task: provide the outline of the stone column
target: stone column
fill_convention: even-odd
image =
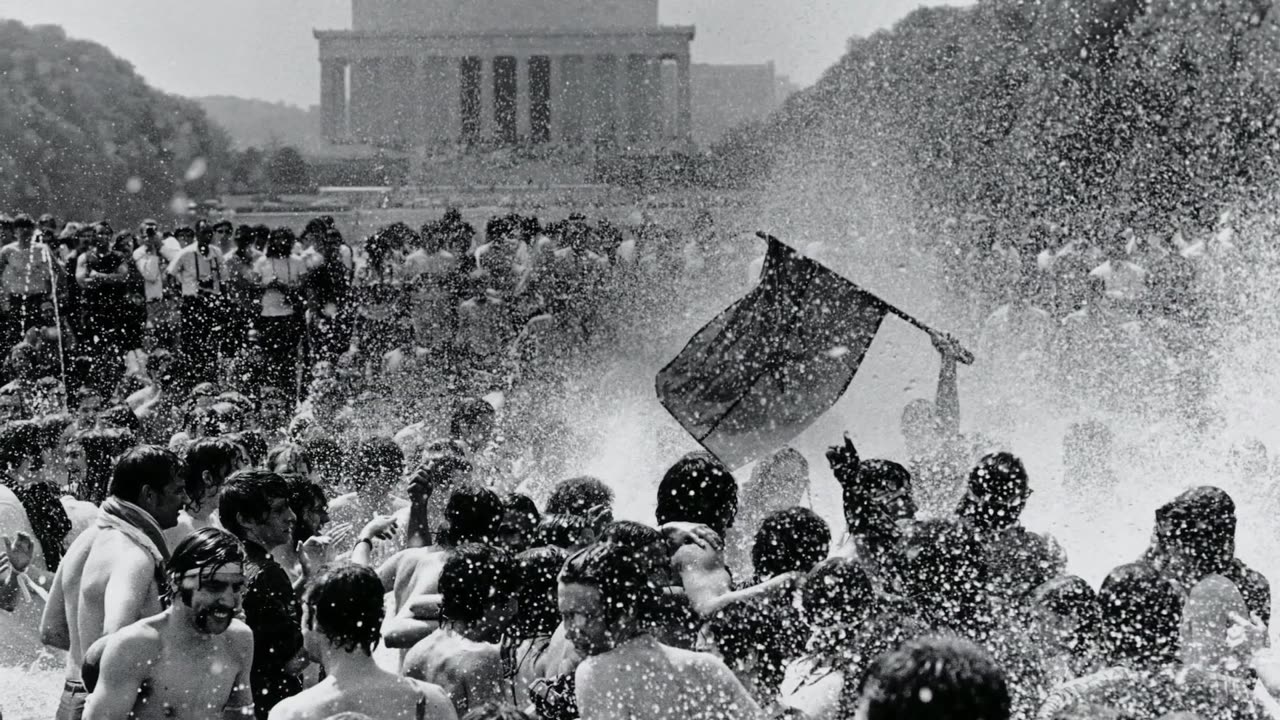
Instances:
[[[481,64],[480,83],[480,140],[492,140],[496,133],[494,71],[494,56],[480,57]]]
[[[434,125],[433,111],[435,82],[431,74],[430,57],[418,55],[413,58],[413,80],[411,84],[413,90],[409,96],[412,110],[413,130],[410,134],[415,146],[426,147],[433,143]]]
[[[559,143],[564,138],[564,115],[566,107],[565,99],[566,85],[564,77],[564,56],[550,55],[548,59],[549,77],[549,125],[550,131],[549,143]]]
[[[345,82],[340,83],[334,70],[342,70],[340,63],[333,59],[322,59],[321,64],[321,88],[322,138],[330,143],[336,141],[340,133],[341,117],[345,110],[344,103],[339,101],[339,94],[345,101]]]
[[[530,57],[526,55],[517,55],[516,60],[516,87],[515,91],[516,97],[516,128],[517,142],[527,142],[531,136],[531,88]]]
[[[624,147],[629,144],[629,130],[631,125],[629,96],[631,88],[628,77],[629,73],[629,55],[615,55],[613,86],[614,131],[616,140],[620,148]]]
[[[442,75],[442,94],[439,105],[440,121],[439,126],[445,131],[441,139],[451,143],[460,143],[462,139],[462,113],[461,106],[462,90],[461,57],[444,57],[439,59]]]
[[[677,115],[676,132],[678,143],[691,143],[692,137],[690,59],[688,54],[677,55]]]

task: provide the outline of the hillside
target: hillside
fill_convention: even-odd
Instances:
[[[225,96],[210,96],[195,98],[211,119],[227,132],[235,148],[241,150],[251,147],[265,148],[286,145],[297,147],[305,153],[313,151],[321,144],[319,132],[319,108],[314,107],[306,109],[290,104]]]
[[[1038,226],[1055,229],[1057,241],[1069,236],[1109,237],[1126,226],[1143,235],[1210,227],[1222,205],[1280,180],[1275,154],[1280,126],[1280,34],[1275,11],[1266,0],[1230,0],[1209,4],[1164,0],[981,0],[973,6],[918,9],[889,30],[851,41],[847,53],[812,87],[792,97],[767,125],[742,130],[721,148],[723,154],[754,159],[765,153],[792,167],[817,166],[906,210],[906,219],[928,236],[965,236],[965,245],[1023,241]]]
[[[185,209],[186,197],[204,198],[216,192],[226,162],[229,142],[196,103],[157,91],[146,84],[130,65],[99,44],[69,38],[59,26],[27,26],[14,20],[0,22],[0,208],[84,219],[110,218],[117,223],[135,222],[145,215],[158,215],[172,207]]]

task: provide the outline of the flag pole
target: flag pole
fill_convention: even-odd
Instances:
[[[908,313],[880,299],[887,311],[931,336],[940,335],[946,335],[933,329]],[[958,341],[954,343],[954,347],[957,352],[956,358],[961,364],[971,365],[975,359],[972,352],[960,345]],[[757,231],[756,236],[766,241],[772,241],[783,242],[763,231]]]

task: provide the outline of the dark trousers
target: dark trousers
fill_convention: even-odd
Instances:
[[[292,315],[278,316],[259,316],[258,321],[259,342],[262,349],[265,366],[261,378],[263,384],[275,387],[290,395],[294,392],[298,357],[298,349],[303,333],[303,318],[298,313]]]
[[[24,332],[28,329],[34,327],[41,327],[52,324],[52,318],[44,308],[45,304],[51,301],[49,294],[10,294],[8,306],[11,328],[8,335],[12,345],[21,340]]]
[[[207,296],[196,295],[182,297],[180,324],[181,355],[183,362],[183,372],[188,388],[203,382],[217,382],[217,344],[215,336],[216,316],[213,301]]]

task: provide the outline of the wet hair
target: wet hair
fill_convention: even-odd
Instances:
[[[447,502],[444,514],[448,527],[444,535],[448,543],[455,545],[466,543],[491,542],[497,537],[500,530],[503,513],[502,503],[497,494],[491,490],[474,486],[464,486],[454,490]]]
[[[393,485],[399,481],[404,471],[404,454],[391,437],[379,436],[362,441],[356,445],[351,454],[351,464],[354,469],[352,476],[352,486],[355,491],[372,490],[390,490]]]
[[[496,414],[494,407],[484,400],[472,398],[460,402],[455,408],[450,420],[450,437],[458,438],[465,433],[470,426],[482,420],[492,420]]]
[[[916,507],[913,495],[913,481],[910,471],[899,463],[885,459],[866,459],[859,464],[858,484],[871,494],[876,495],[898,492],[903,492],[903,502],[892,509],[894,519],[908,519],[914,516]]]
[[[291,228],[282,226],[271,230],[264,249],[266,256],[275,258],[288,257],[297,239]]]
[[[687,455],[667,470],[659,484],[655,515],[659,526],[674,521],[680,521],[704,524],[721,534],[731,525],[737,509],[737,483],[727,469],[708,453],[696,452]]]
[[[82,449],[85,461],[85,475],[78,493],[78,498],[99,505],[107,496],[116,458],[134,446],[135,442],[135,435],[128,430],[113,428],[94,428],[77,434],[74,440]]]
[[[19,466],[26,460],[33,460],[40,457],[42,449],[40,428],[33,420],[21,420],[0,425],[0,466],[11,468]]]
[[[589,475],[584,475],[561,480],[556,484],[545,506],[546,514],[568,514],[586,517],[591,508],[602,505],[609,506],[613,503],[614,493],[601,479]]]
[[[602,611],[607,620],[615,621],[630,612],[639,618],[652,603],[653,591],[642,564],[634,550],[610,543],[595,543],[576,552],[567,559],[559,574],[558,582],[563,585],[577,584],[596,588],[600,594]]]
[[[306,452],[301,445],[291,442],[283,442],[270,448],[266,455],[266,468],[277,473],[287,473],[296,472],[298,465],[305,462],[310,467],[310,462]]]
[[[810,509],[801,507],[795,507],[769,513],[756,533],[751,553],[753,565],[757,576],[767,579],[788,572],[808,572],[828,555],[831,534],[826,522]]]
[[[219,518],[225,528],[243,540],[245,531],[239,520],[241,515],[255,522],[264,519],[269,514],[272,501],[279,499],[289,500],[290,493],[288,484],[280,475],[266,470],[255,469],[239,471],[231,475],[224,484],[219,500]]]
[[[303,514],[313,507],[326,507],[328,502],[324,489],[318,484],[306,478],[295,475],[284,475],[288,488],[288,499],[289,505],[296,518],[294,527],[293,536],[295,541],[305,541],[308,537],[301,537]]]
[[[981,527],[996,529],[1010,526],[1016,522],[1030,493],[1028,477],[1025,467],[1020,459],[1008,452],[997,452],[983,456],[971,471],[968,480],[968,492],[961,504],[958,514]]]
[[[207,527],[198,530],[184,539],[173,549],[166,566],[166,571],[169,581],[169,598],[178,595],[186,605],[191,603],[193,591],[182,587],[182,578],[191,571],[198,570],[201,583],[223,565],[244,563],[244,552],[240,541],[230,533],[219,528]]]
[[[665,543],[665,536],[658,530],[642,523],[624,520],[610,522],[602,531],[599,538],[601,542],[613,543],[636,552],[642,551],[658,543]]]
[[[487,702],[468,711],[460,720],[531,720],[530,716],[513,706],[505,703]],[[332,717],[326,720],[334,720]]]
[[[353,653],[358,649],[371,656],[381,637],[381,628],[384,617],[384,593],[382,583],[373,569],[366,566],[347,564],[328,569],[308,588],[303,600],[308,610],[309,627],[319,632],[341,649]]]
[[[831,624],[848,622],[851,616],[860,616],[866,613],[875,601],[875,589],[866,569],[855,561],[847,558],[835,557],[821,561],[811,570],[803,587],[803,605],[812,620],[835,621]]]
[[[182,464],[178,457],[168,449],[155,445],[144,444],[133,448],[124,454],[115,464],[107,494],[129,502],[137,503],[145,486],[158,493],[168,486],[174,477],[181,476]]]
[[[969,641],[948,637],[924,637],[908,641],[894,651],[884,654],[873,663],[862,679],[861,694],[866,703],[868,720],[950,720],[960,718],[990,720],[1007,720],[1011,713],[1011,697],[1004,673],[984,650]]]
[[[325,437],[313,437],[303,440],[300,445],[310,462],[313,472],[317,473],[323,483],[332,484],[340,476],[344,463],[344,454],[340,445],[333,438]]]
[[[1156,535],[1159,548],[1165,551],[1178,547],[1194,562],[1197,577],[1212,573],[1227,574],[1234,558],[1236,524],[1235,505],[1229,494],[1219,488],[1211,486],[1200,486],[1185,492],[1156,511]]]
[[[809,628],[791,604],[778,602],[776,598],[762,596],[748,600],[732,603],[712,616],[708,624],[708,629],[723,660],[731,668],[750,659],[754,653],[757,688],[762,694],[771,696],[776,693],[785,672],[786,663],[794,656],[802,655],[804,640],[809,634]]]
[[[526,550],[515,557],[516,593],[519,605],[519,612],[513,629],[516,638],[523,639],[549,635],[553,633],[560,621],[557,597],[557,578],[567,556],[563,550],[555,547],[542,547]]]
[[[1064,575],[1048,581],[1034,590],[1032,594],[1032,604],[1055,614],[1079,619],[1082,623],[1095,627],[1101,621],[1098,595],[1084,579],[1074,575]]]
[[[476,543],[467,543],[456,548],[446,561],[438,582],[438,590],[441,595],[441,616],[447,620],[467,622],[474,622],[482,619],[486,609],[496,601],[506,598],[514,589],[515,567],[511,557],[506,551],[493,546]]]
[[[567,550],[581,545],[583,536],[588,529],[587,520],[577,515],[549,514],[542,517],[537,527],[535,545],[552,546]]]
[[[1178,659],[1180,626],[1183,609],[1183,599],[1176,587],[1147,564],[1132,563],[1115,568],[1104,581],[1098,595],[1101,617],[1101,639],[1109,664],[1143,668],[1174,662]]]
[[[261,466],[268,450],[265,437],[261,431],[255,430],[244,430],[226,435],[226,437],[244,449],[248,456],[250,463],[254,466]]]
[[[218,476],[236,463],[240,455],[239,448],[227,437],[206,437],[195,440],[188,446],[185,457],[185,486],[188,496],[193,502],[197,502],[212,490],[220,489],[220,484],[227,478]],[[203,472],[208,471],[214,476],[213,482],[219,484],[213,488],[206,487]]]
[[[512,492],[502,498],[504,513],[507,512],[517,513],[523,515],[537,523],[541,516],[534,501],[526,495]]]

